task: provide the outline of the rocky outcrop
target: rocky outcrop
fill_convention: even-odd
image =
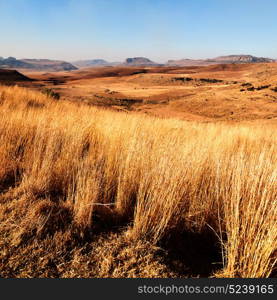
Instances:
[[[261,57],[257,57],[250,55],[229,55],[227,56],[221,56],[211,59],[204,59],[196,60],[192,59],[170,60],[168,61],[167,65],[174,66],[202,66],[216,64],[227,64],[236,63],[234,64],[243,63],[264,63],[275,62],[276,60],[274,59]]]
[[[221,63],[227,63],[225,62],[232,63],[259,63],[274,62],[275,60],[270,58],[258,57],[257,57],[250,55],[231,55],[227,56],[221,56],[213,59],[212,61],[218,61]]]
[[[124,65],[133,66],[161,66],[161,64],[156,63],[147,58],[143,57],[136,57],[132,58],[127,58],[124,64]]]

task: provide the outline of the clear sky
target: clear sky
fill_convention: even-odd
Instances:
[[[170,59],[193,58],[209,58],[221,55],[236,54],[250,54],[258,56],[277,58],[277,0],[0,0],[0,56],[14,56],[18,58],[45,58],[69,60],[102,58],[112,61],[121,61],[127,57],[144,56],[158,62],[164,62]]]

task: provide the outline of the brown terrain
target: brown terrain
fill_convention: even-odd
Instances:
[[[124,66],[85,68],[80,70],[55,72],[28,70],[9,71],[0,70],[0,277],[60,277],[225,277],[256,278],[277,276],[276,255],[277,244],[276,207],[277,192],[276,184],[277,67],[277,63],[221,64],[206,66]]]
[[[174,118],[207,122],[214,121],[250,121],[254,120],[267,121],[276,121],[277,113],[277,63],[253,63],[251,64],[221,64],[205,66],[171,67],[133,67],[124,66],[89,68],[79,70],[62,72],[23,72],[26,76],[36,80],[31,83],[24,83],[25,86],[30,86],[37,89],[49,89],[64,98],[73,101],[80,101],[92,105],[100,106],[122,111],[141,113],[167,118]]]
[[[31,81],[33,80],[15,70],[12,70],[0,69],[0,83],[9,84],[13,84],[16,82],[20,82]]]

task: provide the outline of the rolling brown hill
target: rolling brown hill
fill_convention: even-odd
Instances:
[[[36,80],[37,88],[46,87],[60,94],[61,98],[116,110],[124,111],[130,113],[136,113],[152,115],[164,118],[175,118],[187,120],[195,120],[204,122],[225,121],[231,122],[244,121],[260,121],[273,122],[277,121],[277,63],[250,64],[219,64],[207,66],[172,67],[129,67],[125,66],[115,67],[89,68],[70,72],[32,73],[25,73]]]
[[[10,70],[0,69],[0,83],[6,83],[17,82],[21,82],[31,81],[33,80],[28,77],[15,70]]]

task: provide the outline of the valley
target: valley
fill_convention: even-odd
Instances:
[[[105,67],[89,68],[68,72],[24,72],[25,75],[36,80],[31,83],[25,83],[23,85],[38,89],[48,88],[59,94],[64,99],[131,113],[141,113],[164,118],[176,118],[186,120],[207,122],[230,121],[276,121],[277,111],[276,107],[277,99],[276,89],[277,85],[277,63],[260,63],[256,64],[228,64],[197,67]]]

